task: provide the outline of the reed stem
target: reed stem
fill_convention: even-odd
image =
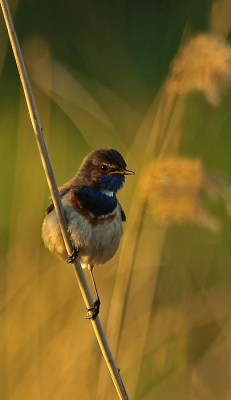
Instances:
[[[73,248],[67,228],[67,224],[63,207],[61,202],[57,185],[53,170],[40,123],[30,83],[22,54],[13,23],[8,5],[7,0],[0,0],[1,5],[10,40],[21,81],[30,117],[42,162],[54,205],[59,221],[61,231],[66,248],[69,255],[73,254]],[[102,325],[98,316],[97,316],[95,320],[91,320],[96,337],[109,370],[120,400],[129,400],[129,398],[112,354],[105,334]],[[79,285],[87,309],[93,306],[93,300],[84,274],[78,258],[76,258],[73,264],[75,275]]]

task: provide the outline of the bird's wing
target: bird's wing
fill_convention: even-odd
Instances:
[[[47,215],[54,209],[54,205],[53,200],[49,205],[47,209],[46,210],[46,215]],[[60,192],[60,197],[62,198],[69,190],[64,190],[66,191]]]
[[[120,203],[118,202],[119,207],[121,214],[121,218],[124,223],[126,220],[126,216],[124,211]]]
[[[68,191],[72,189],[79,190],[79,187],[77,177],[75,177],[66,183],[62,185],[58,188],[61,199],[66,193],[67,195]],[[46,215],[48,215],[54,208],[53,200],[49,205],[46,211]]]
[[[46,210],[46,215],[47,215],[54,209],[54,205],[53,200],[49,205]]]
[[[67,194],[70,189],[72,188],[68,187],[70,188],[63,188],[62,185],[59,189],[59,193],[61,198],[66,194]],[[46,215],[47,215],[54,209],[54,205],[53,200],[49,205],[47,209],[46,210]]]

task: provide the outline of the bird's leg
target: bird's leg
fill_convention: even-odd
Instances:
[[[74,248],[72,254],[68,255],[67,262],[69,264],[73,263],[78,255],[79,249],[78,251],[74,245]]]
[[[88,313],[89,311],[93,311],[93,314],[89,314],[89,312],[85,318],[88,319],[92,319],[94,320],[99,313],[100,307],[100,300],[97,289],[94,277],[93,272],[94,265],[88,265],[88,268],[90,272],[92,280],[96,295],[96,299],[93,306],[87,309]]]

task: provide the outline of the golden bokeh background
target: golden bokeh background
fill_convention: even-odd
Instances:
[[[82,160],[91,150],[102,147],[113,147],[122,153],[129,167],[137,175],[126,179],[126,184],[118,196],[127,216],[121,247],[112,261],[94,271],[102,303],[100,317],[131,400],[231,400],[231,388],[231,134],[231,85],[231,0],[208,2],[204,0],[170,1],[79,0],[30,2],[25,0],[10,0],[10,6],[32,84],[34,96],[58,184],[62,184],[75,175]],[[0,249],[0,400],[75,400],[116,400],[117,396],[95,338],[90,322],[83,319],[86,312],[72,268],[58,260],[44,248],[41,238],[41,226],[49,200],[49,193],[3,20],[0,15],[0,141],[1,178]],[[85,271],[90,286],[89,273]]]

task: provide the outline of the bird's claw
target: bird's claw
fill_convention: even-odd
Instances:
[[[93,306],[89,308],[87,308],[88,313],[87,314],[84,318],[86,319],[90,319],[95,320],[95,319],[99,313],[100,307],[100,300],[98,297],[96,301],[95,301]]]
[[[78,255],[78,251],[75,247],[72,253],[73,254],[68,255],[67,262],[69,264],[73,263]]]

